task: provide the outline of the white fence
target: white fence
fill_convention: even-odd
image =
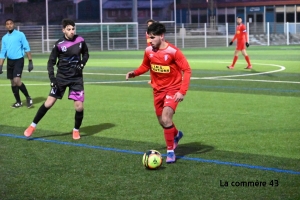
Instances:
[[[76,23],[76,33],[84,37],[88,45],[90,51],[116,50],[143,49],[146,47],[146,38],[145,38],[147,26],[144,24],[140,25],[136,23]],[[208,24],[176,24],[173,22],[161,22],[166,25],[167,31],[166,36],[166,40],[176,45],[180,48],[195,48],[218,47],[226,47],[234,35],[235,34],[236,24],[228,24],[230,23],[216,25]],[[246,24],[249,36],[249,41],[251,45],[283,45],[300,44],[300,23],[248,23]],[[50,51],[55,41],[64,35],[63,34],[59,25],[52,25],[47,28],[44,26],[16,26],[17,29],[24,32],[30,44],[32,53],[42,53]],[[3,36],[7,31],[1,27],[0,32],[0,36]]]

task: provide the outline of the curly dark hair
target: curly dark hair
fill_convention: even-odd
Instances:
[[[149,26],[147,30],[147,34],[160,35],[164,34],[165,32],[166,34],[166,29],[164,24],[157,22],[155,22]]]

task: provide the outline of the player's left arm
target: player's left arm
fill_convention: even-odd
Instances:
[[[29,72],[32,71],[34,67],[33,68],[32,56],[30,50],[29,42],[28,41],[24,33],[22,32],[20,32],[21,36],[21,41],[24,51],[26,54],[29,61],[28,66],[28,70]]]
[[[246,43],[246,46],[249,47],[249,40],[246,27],[244,24],[243,28],[243,32]]]
[[[181,101],[183,100],[183,96],[186,94],[189,87],[191,76],[192,72],[189,64],[186,58],[180,50],[178,50],[175,55],[175,61],[177,65],[178,66],[179,66],[183,73],[182,83],[179,92],[181,94],[176,94],[175,97],[175,101]]]
[[[87,45],[85,42],[85,40],[82,44],[82,51],[81,52],[82,56],[81,65],[82,63],[84,67],[85,66],[89,58],[89,53]]]
[[[0,65],[1,67],[4,63],[6,57],[7,51],[6,43],[4,41],[4,37],[2,37],[1,45],[0,58]]]

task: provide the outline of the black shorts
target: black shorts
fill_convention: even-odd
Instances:
[[[49,95],[49,96],[53,97],[57,99],[62,99],[62,97],[63,97],[67,87],[69,88],[69,92],[68,99],[76,101],[79,101],[84,102],[84,89],[83,82],[82,80],[74,81],[61,81],[57,80],[57,87],[55,88],[51,88]]]
[[[21,79],[23,69],[24,67],[24,59],[23,57],[19,59],[7,59],[7,79],[12,79],[16,77],[20,77]]]

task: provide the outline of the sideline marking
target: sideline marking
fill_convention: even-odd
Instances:
[[[40,138],[34,138],[28,139],[24,136],[22,136],[11,134],[6,134],[0,133],[0,136],[21,139],[25,139],[35,141],[65,145],[71,146],[88,148],[93,149],[97,149],[106,151],[110,151],[122,153],[133,154],[143,155],[145,153],[131,150],[120,149],[107,147],[99,146],[70,142],[61,141],[57,140],[52,140]],[[207,163],[211,163],[221,165],[225,165],[237,167],[242,167],[252,169],[256,169],[260,170],[269,171],[280,173],[292,174],[296,175],[300,175],[300,171],[289,170],[285,169],[274,168],[254,165],[231,162],[217,160],[213,160],[198,158],[189,157],[181,156],[176,157],[185,160],[194,161],[198,162]],[[162,156],[166,157],[166,154],[162,154]]]

